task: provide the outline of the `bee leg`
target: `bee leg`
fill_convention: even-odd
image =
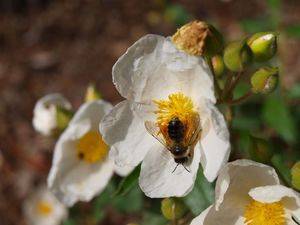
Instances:
[[[171,172],[174,173],[179,165],[179,163],[177,163],[177,164],[173,171]]]
[[[182,165],[186,171],[190,173],[190,169],[189,171],[184,165]]]
[[[300,223],[293,217],[295,216],[292,216],[292,220],[297,224],[300,225]]]

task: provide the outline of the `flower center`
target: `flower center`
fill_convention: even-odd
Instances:
[[[39,215],[46,216],[48,216],[53,210],[53,208],[51,204],[45,201],[41,201],[36,205],[36,209]]]
[[[186,131],[185,134],[185,138],[193,132],[198,124],[196,122],[198,117],[198,113],[194,110],[194,105],[191,99],[182,93],[178,92],[179,93],[170,94],[167,100],[154,100],[154,102],[157,106],[158,109],[154,112],[157,116],[157,123],[162,133],[167,140],[168,138],[167,131],[169,123],[172,119],[177,118],[182,122]]]
[[[77,144],[77,154],[79,159],[89,163],[94,163],[99,161],[103,161],[106,157],[108,153],[108,147],[104,142],[99,132],[95,131],[90,131],[80,138]]]
[[[254,200],[246,206],[245,213],[244,212],[245,221],[244,223],[248,225],[286,225],[285,211],[282,202],[280,201],[272,203],[262,203]]]

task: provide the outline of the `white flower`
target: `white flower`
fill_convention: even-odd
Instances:
[[[56,107],[58,106],[67,109],[71,109],[71,105],[69,101],[61,95],[56,93],[54,94],[49,94],[45,96],[38,100],[34,108],[33,115],[33,125],[34,129],[44,135],[48,136],[53,134],[58,125],[57,124]]]
[[[115,171],[121,175],[125,175],[130,172],[132,168],[119,168],[114,166],[114,164],[107,156],[109,148],[103,141],[99,132],[98,127],[100,121],[104,115],[110,111],[112,107],[111,104],[99,99],[98,101],[93,101],[83,104],[74,116],[56,144],[54,152],[54,156],[51,170],[48,179],[48,186],[61,201],[67,205],[71,206],[78,201],[90,201],[93,197],[101,192],[106,186]]]
[[[216,197],[215,203],[203,212],[196,218],[192,221],[191,225],[251,225],[291,225],[295,223],[299,217],[300,197],[298,193],[291,189],[284,186],[280,185],[279,179],[275,171],[272,167],[248,160],[238,160],[226,165],[222,170],[217,180],[215,193]]]
[[[111,146],[110,154],[119,166],[137,166],[142,160],[141,172],[139,182],[141,188],[147,196],[152,197],[183,196],[192,190],[200,161],[204,169],[204,173],[209,181],[213,181],[216,177],[220,168],[227,162],[230,150],[229,135],[223,116],[214,105],[216,101],[214,94],[213,78],[209,69],[203,58],[189,55],[175,47],[170,39],[157,35],[146,35],[131,46],[127,51],[116,63],[113,68],[113,81],[118,91],[126,100],[116,105],[111,112],[100,122],[100,130],[106,143]],[[194,130],[198,128],[202,129],[199,141],[195,140],[194,156],[189,157],[189,161],[180,166],[175,161],[173,155],[160,143],[146,131],[145,122],[159,127],[156,134],[161,136],[163,142],[173,143],[168,136],[168,122],[177,117],[184,126],[184,140],[186,145]],[[178,168],[174,171],[177,164]]]
[[[67,218],[68,213],[66,207],[55,198],[55,197],[46,187],[42,186],[37,191],[36,189],[30,197],[26,200],[23,206],[24,213],[29,225],[60,225],[63,220]]]

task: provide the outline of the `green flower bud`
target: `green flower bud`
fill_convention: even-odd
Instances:
[[[273,32],[259,32],[250,37],[247,42],[253,54],[254,60],[258,62],[264,62],[270,59],[276,54],[277,48],[277,37],[275,33]]]
[[[252,75],[251,80],[252,91],[255,93],[259,93],[266,94],[270,93],[276,89],[278,82],[278,68],[270,67],[266,67],[262,68],[257,71]]]
[[[90,85],[89,85],[86,91],[85,100],[85,102],[93,101],[101,99],[101,95],[100,92],[98,92],[93,84],[92,84]]]
[[[214,74],[218,77],[222,76],[225,70],[225,66],[222,58],[220,55],[216,55],[210,60],[212,60],[212,64],[214,72]]]
[[[225,49],[224,52],[224,57],[223,57],[226,67],[232,71],[237,72],[244,70],[245,66],[251,62],[252,60],[252,54],[250,49],[246,43],[245,41],[238,41],[230,43]]]
[[[162,213],[166,219],[171,220],[178,219],[182,218],[187,211],[187,209],[180,199],[174,198],[166,198],[162,200],[161,205],[161,209]]]
[[[202,21],[193,21],[179,28],[176,33],[172,37],[172,41],[177,48],[186,52],[191,55],[200,56],[204,55],[210,57],[217,54],[222,51],[223,47],[223,37],[213,26]]]
[[[68,125],[73,116],[73,112],[72,111],[67,109],[60,106],[56,106],[56,113],[57,127],[58,133],[64,130]]]
[[[300,190],[300,161],[296,163],[295,163],[291,170],[292,182],[293,187],[298,190]]]
[[[263,139],[251,136],[250,138],[249,151],[250,157],[255,161],[263,163],[267,163],[270,162],[272,155],[273,155],[270,144],[265,140]]]

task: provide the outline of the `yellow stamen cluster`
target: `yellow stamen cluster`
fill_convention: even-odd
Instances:
[[[267,203],[263,203],[253,200],[252,202],[247,205],[245,211],[244,215],[245,219],[244,223],[247,225],[286,225],[285,211],[282,202]]]
[[[194,108],[194,105],[191,99],[183,94],[183,93],[178,92],[180,93],[176,93],[169,95],[167,100],[155,100],[154,102],[157,106],[158,110],[155,111],[155,114],[157,114],[157,123],[160,128],[160,130],[167,139],[167,128],[169,123],[173,118],[177,117],[184,125],[187,130],[186,131],[186,135],[190,135],[190,133],[194,130],[197,125],[196,123],[195,125],[195,119],[198,115]]]
[[[172,37],[172,40],[175,45],[178,49],[182,50],[189,54],[199,56],[199,55],[203,55],[204,51],[205,40],[209,32],[208,26],[206,23],[199,21],[194,21],[185,25],[179,29],[177,31]]]
[[[77,154],[79,159],[89,163],[94,163],[99,161],[103,161],[106,157],[108,153],[108,147],[104,142],[99,132],[95,131],[90,131],[78,140],[77,147]]]
[[[51,204],[45,201],[42,201],[38,202],[36,206],[36,210],[38,214],[43,216],[47,216],[51,214],[53,210],[53,208]]]

